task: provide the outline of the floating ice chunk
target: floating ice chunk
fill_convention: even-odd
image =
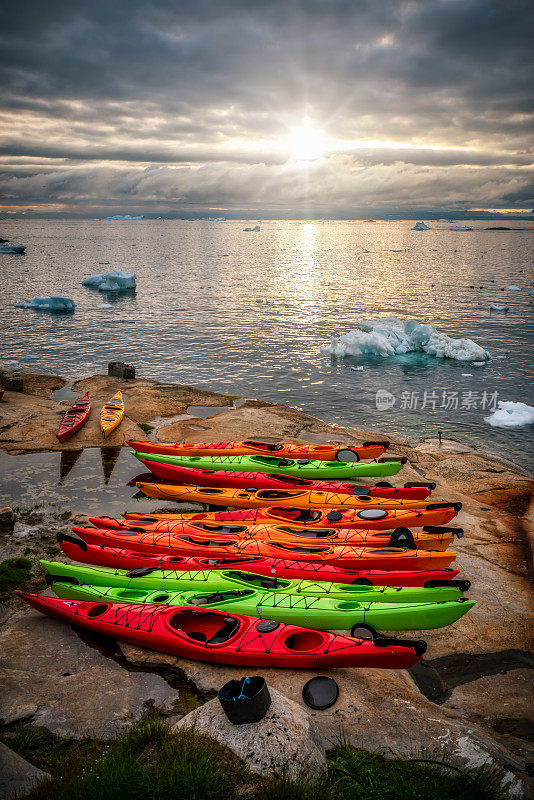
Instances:
[[[484,421],[495,427],[519,427],[534,424],[534,407],[521,402],[505,401],[499,401],[497,410],[488,417],[484,417]]]
[[[424,352],[439,358],[449,358],[461,361],[485,363],[490,357],[490,353],[470,339],[454,339],[437,331],[433,326],[420,324],[415,320],[403,320],[392,316],[383,318],[362,320],[356,329],[339,336],[332,336],[330,344],[321,348],[321,352],[338,357],[357,356],[389,357],[414,352]]]
[[[26,299],[14,305],[18,308],[26,308],[36,310],[40,310],[59,313],[69,313],[74,312],[76,305],[72,299],[64,297],[51,296],[49,297],[36,297],[32,299]]]
[[[142,220],[144,217],[144,215],[137,216],[133,216],[126,214],[128,215],[115,215],[107,217],[105,218],[108,220]]]
[[[97,307],[103,309],[112,308],[112,304],[104,303],[102,304],[101,304]]]
[[[472,361],[470,366],[477,367],[485,366],[486,362],[487,361]]]
[[[452,221],[452,220],[444,218],[441,218],[436,221],[439,223],[449,223],[449,225]]]
[[[510,285],[505,287],[507,290],[516,291],[521,291],[521,287],[519,287],[515,285]]]
[[[412,228],[412,230],[429,230],[430,228],[422,221],[420,221],[415,224]]]
[[[469,231],[473,230],[473,228],[469,226],[452,225],[450,228],[451,231]]]
[[[473,375],[473,373],[462,373],[462,377],[472,377]]]
[[[226,218],[222,217],[210,217],[206,218],[206,221],[212,221],[219,222],[226,221]]]
[[[25,250],[26,250],[26,246],[22,245],[16,245],[0,244],[0,253],[5,254],[24,254]]]
[[[101,265],[109,265],[110,262],[108,261],[99,261],[98,264]]]
[[[490,306],[490,310],[497,311],[507,312],[509,310],[509,306],[507,305],[501,305],[493,303]]]
[[[350,369],[353,371],[363,371],[364,369],[364,367],[362,366],[352,367],[352,365]]]
[[[91,288],[95,288],[101,291],[109,291],[120,292],[124,291],[135,290],[136,286],[136,275],[133,273],[127,273],[121,270],[114,270],[109,272],[90,276],[82,281],[82,285]]]
[[[244,232],[260,232],[260,227],[261,226],[257,225],[256,226],[252,228],[248,227],[244,229],[243,228]]]

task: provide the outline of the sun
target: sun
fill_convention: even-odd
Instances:
[[[313,160],[318,158],[323,155],[327,148],[327,141],[323,134],[313,127],[309,119],[305,119],[302,124],[291,131],[286,141],[286,148],[289,153],[292,160]]]

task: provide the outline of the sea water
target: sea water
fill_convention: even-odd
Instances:
[[[292,405],[326,421],[414,440],[424,436],[446,435],[511,459],[531,470],[534,426],[502,429],[484,423],[498,400],[534,404],[531,363],[534,302],[532,271],[534,223],[472,221],[473,231],[453,232],[447,224],[429,223],[431,231],[411,231],[414,222],[300,221],[262,221],[259,233],[243,233],[247,222],[3,220],[0,236],[27,245],[26,256],[0,255],[0,322],[3,361],[16,360],[20,367],[75,377],[105,372],[109,360],[124,360],[136,366],[138,376],[195,385],[242,397],[253,397]],[[473,340],[492,356],[489,361],[470,363],[414,351],[383,358],[375,355],[337,357],[321,351],[336,337],[355,331],[362,319],[408,318],[433,325],[440,334]],[[137,275],[136,293],[97,292],[82,286],[83,279],[102,271],[99,261]],[[57,294],[75,300],[75,314],[57,315],[13,307],[20,299]],[[520,230],[484,230],[503,223]],[[490,310],[491,304],[510,306],[507,312]]]

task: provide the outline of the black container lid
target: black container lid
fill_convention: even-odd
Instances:
[[[304,701],[309,707],[319,710],[324,710],[330,707],[337,701],[339,694],[339,688],[336,682],[331,678],[322,676],[318,676],[309,680],[303,688],[302,694]]]

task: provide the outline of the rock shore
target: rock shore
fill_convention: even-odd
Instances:
[[[325,712],[310,712],[326,744],[341,732],[359,746],[372,750],[382,747],[399,754],[424,749],[447,750],[469,765],[483,761],[499,768],[511,797],[527,793],[533,763],[531,698],[534,658],[532,615],[532,562],[534,480],[513,470],[512,465],[452,441],[426,440],[413,444],[393,440],[390,452],[409,458],[405,468],[394,481],[429,480],[439,484],[432,499],[460,500],[464,505],[454,524],[464,527],[465,535],[456,546],[458,568],[473,583],[469,595],[478,605],[452,627],[423,634],[429,645],[422,668],[412,673],[356,670],[331,671],[341,688],[337,704]],[[330,425],[289,407],[217,394],[198,389],[144,380],[125,381],[97,375],[74,383],[73,392],[92,392],[93,417],[75,438],[61,445],[54,436],[66,405],[51,400],[51,393],[65,384],[64,379],[47,376],[24,376],[25,393],[6,392],[0,407],[0,446],[11,454],[101,446],[102,438],[98,426],[98,407],[120,387],[126,397],[126,418],[105,444],[120,446],[126,438],[147,439],[140,425],[153,427],[148,435],[161,441],[198,441],[264,438],[321,443],[330,441],[360,443],[377,435]],[[146,694],[163,705],[174,700],[161,689],[147,688],[147,672],[155,669],[183,675],[202,691],[214,691],[231,678],[240,677],[243,670],[188,661],[121,644],[122,659],[146,672],[130,673],[108,660],[117,673],[122,695],[118,719],[126,708],[139,715]],[[32,627],[33,643],[23,624],[9,669],[20,670],[24,658],[41,665],[39,681],[11,705],[36,704],[39,693],[44,717],[54,705],[45,684],[47,651],[72,648],[71,631],[42,619]],[[302,706],[301,689],[313,672],[261,670],[271,687]],[[88,679],[84,685],[88,707],[73,706],[67,691],[62,697],[66,714],[76,717],[81,727],[92,728],[102,707]],[[19,550],[10,549],[22,522],[17,522],[14,534],[1,534],[2,552],[22,556],[25,547],[38,552],[40,540],[31,534],[40,528],[29,523]],[[16,601],[8,600],[7,620],[0,632],[9,646],[8,626]],[[143,690],[136,699],[130,676],[144,674]],[[196,407],[212,407],[217,413],[207,418]],[[75,637],[78,657],[89,648]],[[66,528],[71,522],[57,519],[56,524]]]

